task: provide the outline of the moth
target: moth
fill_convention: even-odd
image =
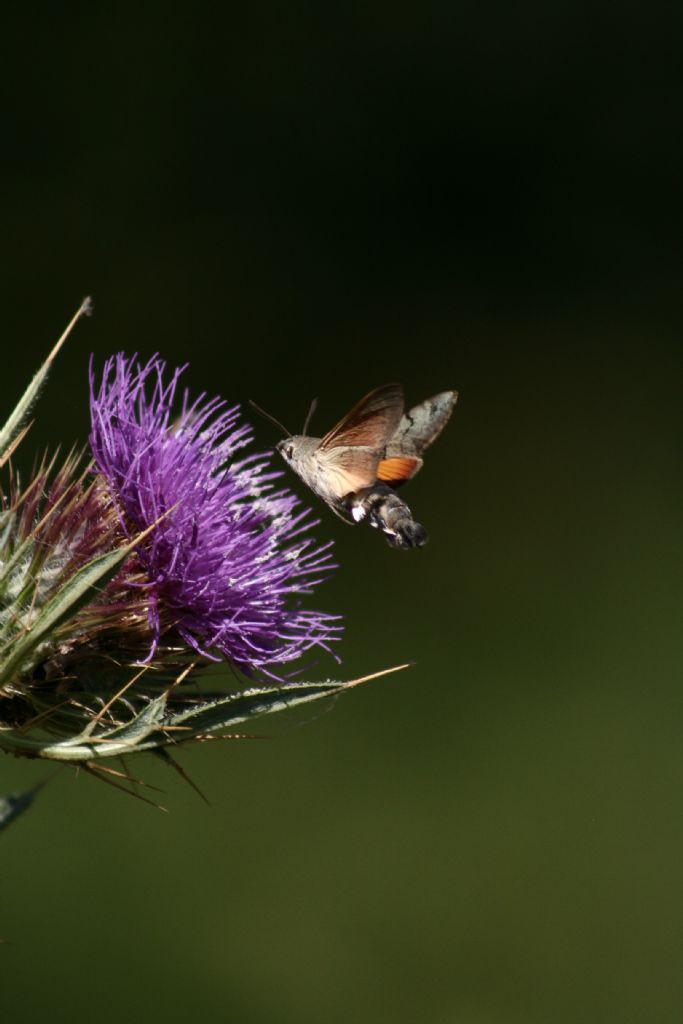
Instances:
[[[277,444],[277,450],[297,475],[345,521],[355,523],[365,520],[383,532],[391,546],[404,549],[423,546],[428,540],[426,529],[414,520],[409,507],[396,492],[396,488],[413,478],[423,465],[423,454],[441,433],[449,419],[458,397],[457,391],[443,391],[404,412],[403,390],[399,384],[387,384],[372,391],[362,399],[322,438],[307,436],[306,431],[310,413],[303,434],[288,437]]]

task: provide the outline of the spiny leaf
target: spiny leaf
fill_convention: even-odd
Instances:
[[[342,682],[337,681],[289,683],[279,687],[254,688],[244,691],[229,694],[224,697],[202,703],[165,717],[164,724],[176,727],[182,725],[191,727],[191,735],[202,734],[235,726],[256,717],[285,710],[326,697],[335,696],[366,682],[408,667],[406,663],[353,680]],[[180,733],[179,738],[181,742],[186,737]]]
[[[222,729],[230,728],[263,715],[287,710],[304,703],[335,695],[343,691],[349,684],[331,681],[316,683],[300,683],[270,688],[256,688],[226,696],[209,702],[205,702],[189,709],[166,717],[164,723],[176,727],[180,725],[190,726],[191,734],[202,734]],[[180,734],[179,739],[185,738]]]
[[[117,747],[119,755],[127,750],[141,749],[141,743],[149,737],[157,732],[163,720],[166,707],[166,695],[161,695],[148,703],[141,712],[136,715],[128,722],[123,725],[113,727],[95,736],[90,736],[90,730],[88,726],[81,736],[88,737],[94,745],[104,739],[108,747]]]
[[[42,782],[28,790],[16,794],[12,794],[5,797],[0,796],[0,831],[6,828],[31,806],[37,794],[43,787],[46,783]]]
[[[91,312],[92,306],[91,299],[86,297],[43,364],[34,377],[6,423],[0,430],[0,466],[9,457],[10,449],[42,387],[46,380],[51,365],[64,342],[80,317]]]
[[[0,746],[14,753],[64,762],[82,763],[104,758],[155,750],[167,746],[176,746],[199,736],[204,736],[264,715],[286,710],[327,697],[333,697],[366,682],[410,666],[401,665],[347,682],[328,681],[319,683],[294,683],[276,687],[255,688],[216,699],[202,700],[180,713],[167,712],[167,695],[162,695],[151,702],[125,725],[106,729],[94,736],[89,735],[87,730],[70,740],[55,742],[51,739],[41,740],[19,735],[10,730],[0,730]]]

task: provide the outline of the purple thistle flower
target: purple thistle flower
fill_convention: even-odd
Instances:
[[[191,404],[185,391],[179,413],[172,410],[183,366],[167,376],[165,362],[155,355],[146,365],[120,354],[106,362],[98,390],[91,362],[90,380],[92,429],[90,441],[97,468],[106,480],[118,508],[124,532],[131,537],[158,521],[158,525],[136,554],[145,573],[154,651],[162,634],[172,629],[196,651],[214,658],[223,655],[246,673],[288,663],[313,647],[327,650],[341,631],[337,616],[303,609],[292,597],[309,594],[333,569],[329,543],[319,546],[306,534],[311,525],[308,510],[297,510],[299,502],[288,490],[273,490],[273,481],[282,474],[271,470],[268,455],[254,454],[235,460],[235,456],[252,440],[251,426],[239,422],[239,407],[201,395]]]

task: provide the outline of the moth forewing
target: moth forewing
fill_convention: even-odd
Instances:
[[[403,414],[404,402],[402,386],[395,384],[388,384],[375,389],[358,402],[320,442],[321,449],[327,449],[349,447],[366,447],[381,453],[399,426]]]
[[[412,455],[418,457],[433,443],[443,430],[449,420],[458,398],[458,391],[445,391],[425,400],[412,408],[403,415],[397,428],[387,444],[385,458],[389,459]]]

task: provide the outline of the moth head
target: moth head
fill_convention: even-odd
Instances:
[[[277,443],[276,449],[283,457],[286,461],[291,462],[294,456],[295,450],[295,443],[293,437],[289,437]]]

